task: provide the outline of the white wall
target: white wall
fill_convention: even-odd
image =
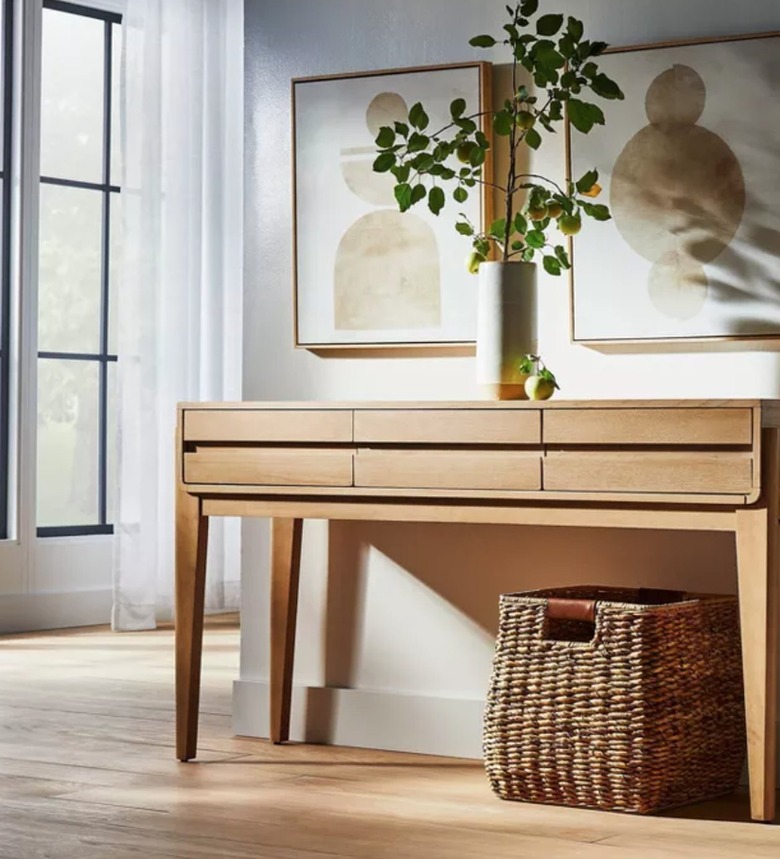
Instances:
[[[425,749],[477,753],[479,745],[478,703],[487,684],[499,592],[574,580],[637,582],[725,591],[734,591],[733,545],[727,536],[490,527],[309,523],[305,530],[296,683],[403,693],[388,700],[400,715],[430,697],[448,698],[453,729],[425,733]],[[505,13],[503,0],[246,0],[246,211],[244,392],[247,399],[478,399],[472,358],[324,358],[292,347],[290,141],[290,78],[298,76],[460,61],[477,56],[467,43],[473,34],[500,30]],[[569,398],[716,397],[780,397],[780,356],[770,353],[734,353],[605,355],[568,342],[568,290],[564,279],[541,278],[541,349]],[[546,5],[581,17],[590,36],[619,44],[780,29],[780,5],[774,0],[744,0],[738,5],[722,0],[636,0],[570,0]],[[241,682],[236,687],[236,730],[263,735],[262,682],[267,676],[267,530],[259,523],[246,525]],[[359,728],[360,694],[352,702],[311,699],[310,728],[323,715],[316,708],[340,708],[311,736],[420,748],[412,742],[413,729],[391,728],[363,701],[369,724]],[[541,168],[563,174],[563,152],[551,147]],[[479,52],[479,57],[504,63],[503,55]]]

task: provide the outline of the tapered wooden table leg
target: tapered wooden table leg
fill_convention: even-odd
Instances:
[[[175,594],[176,664],[176,743],[178,760],[186,761],[196,757],[198,724],[207,546],[208,534],[208,519],[201,515],[201,498],[189,495],[179,483],[177,488],[176,507],[176,571]]]
[[[738,576],[746,712],[751,815],[754,820],[771,821],[775,818],[777,749],[776,743],[778,646],[778,522],[780,498],[780,451],[778,430],[763,430],[762,439],[762,500],[759,505],[736,511]]]
[[[284,743],[289,737],[290,707],[291,702],[301,545],[303,523],[301,519],[276,518],[271,521],[271,592],[270,685],[270,738],[273,743]]]

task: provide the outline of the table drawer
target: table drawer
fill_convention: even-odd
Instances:
[[[752,441],[752,411],[748,408],[707,408],[567,409],[548,409],[544,416],[544,444],[687,445],[691,446],[750,445]]]
[[[356,455],[354,469],[356,487],[371,487],[437,489],[504,490],[541,490],[541,458],[539,454],[516,452],[490,451],[421,451],[359,450]]]
[[[354,437],[356,443],[463,444],[539,444],[541,440],[541,419],[539,410],[525,409],[510,410],[488,409],[415,409],[411,410],[356,410],[354,417]]]
[[[747,494],[753,489],[753,460],[749,454],[724,452],[612,453],[568,451],[550,453],[545,457],[543,466],[544,488],[549,491],[608,492]]]
[[[352,485],[352,452],[347,450],[302,450],[206,447],[184,455],[184,479],[187,484],[221,484],[286,486],[290,485],[348,487]]]
[[[211,409],[206,410],[186,410],[184,414],[184,441],[234,442],[329,443],[352,442],[352,410],[225,410]]]

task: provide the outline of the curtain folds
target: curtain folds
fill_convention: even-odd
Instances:
[[[177,401],[240,399],[242,324],[243,79],[243,5],[241,0],[126,0],[123,19],[122,92],[122,267],[116,301],[119,324],[117,400],[119,417],[113,627],[118,630],[148,629],[171,614],[174,573],[174,435]],[[211,528],[206,599],[208,610],[236,609],[239,596],[239,523],[227,521]]]

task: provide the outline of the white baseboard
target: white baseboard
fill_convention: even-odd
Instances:
[[[293,692],[291,730],[291,740],[355,747],[371,748],[481,759],[481,737],[484,702],[480,700],[445,698],[350,689],[295,686]],[[268,737],[268,683],[240,680],[233,685],[233,731],[240,736]]]
[[[295,686],[293,692],[290,740],[303,742],[410,752],[477,759],[482,758],[481,741],[484,700],[436,697],[350,689]],[[263,682],[239,680],[233,684],[233,730],[236,735],[266,738],[269,734],[269,684]],[[780,784],[780,742],[778,760],[778,780]],[[777,727],[780,738],[780,721]]]
[[[0,634],[5,634],[105,624],[110,623],[113,594],[111,589],[102,589],[60,593],[51,592],[0,596]]]

